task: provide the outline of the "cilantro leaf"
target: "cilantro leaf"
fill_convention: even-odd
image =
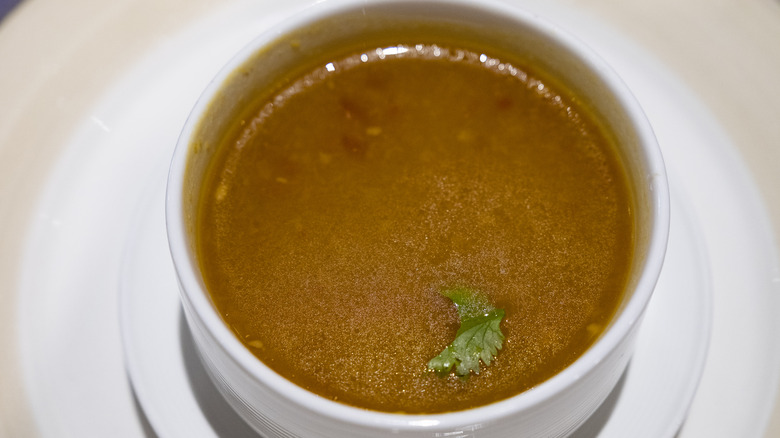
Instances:
[[[480,371],[480,359],[487,367],[501,348],[505,338],[500,329],[500,323],[505,315],[504,309],[496,309],[476,292],[467,288],[458,287],[445,290],[441,293],[452,300],[456,306],[461,322],[460,327],[453,342],[449,345],[437,356],[428,362],[428,369],[442,376],[449,374],[454,367],[455,375],[466,378],[472,371],[478,375]]]

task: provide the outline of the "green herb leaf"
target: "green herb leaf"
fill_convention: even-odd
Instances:
[[[472,371],[478,375],[480,371],[480,359],[487,367],[501,348],[505,338],[500,329],[500,323],[505,315],[504,309],[496,309],[475,291],[467,288],[460,287],[445,290],[441,293],[452,300],[456,306],[461,322],[454,341],[439,354],[428,362],[428,369],[442,376],[448,375],[454,367],[455,375],[466,378]]]

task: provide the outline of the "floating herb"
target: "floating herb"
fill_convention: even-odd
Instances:
[[[487,367],[502,347],[504,336],[500,329],[500,323],[506,314],[504,310],[495,308],[474,290],[462,287],[443,290],[441,294],[451,299],[456,306],[460,320],[460,327],[453,342],[444,349],[440,354],[429,361],[427,367],[442,377],[451,373],[454,367],[454,374],[465,379],[472,371],[478,375],[480,371],[480,359]]]

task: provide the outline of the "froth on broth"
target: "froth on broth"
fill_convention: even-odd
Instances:
[[[500,50],[474,50],[468,46],[428,40],[379,45],[337,54],[268,85],[268,94],[254,98],[219,145],[204,178],[197,219],[197,251],[206,286],[223,320],[254,355],[285,378],[323,397],[359,407],[387,412],[430,413],[460,410],[505,399],[541,383],[572,363],[595,341],[614,314],[624,290],[633,250],[633,221],[628,183],[608,131],[589,113],[587,106],[530,66],[506,61]],[[477,289],[507,314],[500,327],[507,338],[494,363],[466,379],[440,377],[426,370],[426,363],[452,341],[460,324],[453,303],[439,293],[452,285]]]

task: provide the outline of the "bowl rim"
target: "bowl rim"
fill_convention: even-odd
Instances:
[[[599,363],[607,357],[640,322],[656,284],[663,264],[669,234],[670,202],[667,178],[662,156],[651,126],[639,104],[623,81],[605,61],[576,37],[542,17],[514,5],[509,5],[493,0],[476,1],[464,0],[382,0],[369,3],[363,0],[326,0],[301,9],[264,31],[234,56],[218,73],[200,96],[186,121],[175,148],[169,171],[165,200],[165,216],[169,247],[180,287],[181,298],[189,304],[219,347],[248,375],[282,397],[301,407],[338,421],[370,427],[385,427],[400,431],[427,429],[448,429],[466,424],[484,424],[531,409],[550,400],[591,373]],[[612,320],[611,327],[575,361],[560,372],[535,387],[511,397],[485,405],[458,411],[430,414],[402,414],[377,411],[351,406],[327,399],[302,388],[278,374],[249,352],[232,333],[214,308],[196,267],[197,263],[189,250],[183,208],[184,177],[188,161],[191,137],[212,100],[220,91],[231,74],[263,47],[276,41],[280,36],[327,17],[376,5],[456,7],[476,9],[485,14],[499,14],[507,17],[559,44],[579,58],[580,63],[599,76],[630,120],[641,145],[642,157],[648,170],[649,191],[651,195],[649,243],[641,274],[631,297],[620,313]]]

